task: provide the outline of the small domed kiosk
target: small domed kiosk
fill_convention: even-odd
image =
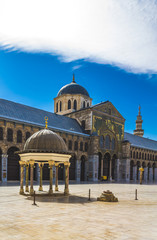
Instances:
[[[44,164],[48,164],[49,168],[50,180],[49,195],[53,194],[53,167],[55,166],[56,170],[55,179],[55,191],[58,191],[58,168],[60,164],[64,164],[65,168],[65,188],[64,193],[65,195],[69,194],[69,167],[70,165],[69,160],[71,156],[68,152],[67,147],[64,141],[59,135],[48,129],[47,128],[47,122],[48,118],[45,118],[46,122],[46,126],[45,129],[43,129],[33,134],[31,137],[27,139],[26,143],[25,143],[23,151],[19,152],[18,153],[20,157],[21,176],[20,181],[20,194],[24,194],[24,189],[23,185],[24,179],[24,168],[26,168],[26,186],[25,191],[29,193],[29,179],[28,175],[29,171],[29,165],[30,167],[30,192],[31,196],[34,192],[33,185],[33,179],[34,167],[37,163],[40,169],[40,180],[39,191],[43,191],[42,182],[42,171]]]

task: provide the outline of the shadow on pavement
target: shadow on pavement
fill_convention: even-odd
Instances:
[[[89,202],[87,197],[83,197],[71,195],[67,196],[56,196],[58,197],[50,196],[44,196],[40,195],[42,196],[36,196],[35,199],[36,203],[43,202],[49,202],[62,203],[73,204],[78,203],[82,204],[86,203],[90,203],[94,201],[96,201],[96,199],[91,199],[91,202],[90,200]],[[33,202],[33,197],[31,196],[29,196],[25,199],[30,200]]]

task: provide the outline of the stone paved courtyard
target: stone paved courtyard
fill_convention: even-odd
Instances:
[[[37,197],[37,206],[32,206],[32,197],[21,196],[18,194],[19,190],[19,186],[0,186],[0,239],[17,239],[21,240],[26,239],[52,239],[50,240],[57,239],[106,239],[104,240],[116,239],[125,240],[123,239],[136,240],[138,239],[157,240],[157,185],[110,184],[104,183],[102,184],[70,184],[70,191],[73,196],[62,198],[53,199],[48,197]],[[119,199],[119,203],[105,203],[96,201],[96,197],[100,196],[103,190],[108,190],[109,188]],[[88,191],[90,187],[91,193],[92,201],[88,203]],[[136,187],[138,190],[138,201],[134,200]],[[60,185],[59,187],[62,192],[64,188],[64,185]],[[44,185],[44,190],[48,190],[48,186]],[[35,190],[37,190],[38,186],[35,186]]]

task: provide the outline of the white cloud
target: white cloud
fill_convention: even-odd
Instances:
[[[81,59],[85,59],[99,63],[109,63],[129,71],[140,73],[152,72],[157,73],[157,0],[65,0],[0,0],[0,43],[3,48],[7,47],[27,51],[42,51],[60,55],[62,60],[67,61],[71,61]]]

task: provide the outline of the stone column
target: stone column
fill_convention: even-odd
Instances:
[[[133,167],[133,179],[136,184],[137,181],[137,165]]]
[[[25,167],[26,165],[26,182],[25,191],[28,192],[29,192],[29,185],[28,187],[29,183],[29,163],[26,163]]]
[[[38,164],[40,171],[40,176],[39,187],[39,191],[43,191],[42,180],[42,172],[44,164],[45,163],[38,163]]]
[[[101,163],[101,178],[103,175],[103,158],[102,156]]]
[[[96,181],[94,182],[98,181],[98,166],[99,156],[97,155],[91,155],[88,157],[89,165],[89,180],[92,181]]]
[[[148,167],[145,167],[144,170],[144,179],[145,183],[147,183],[148,173]]]
[[[34,165],[35,161],[31,160],[30,161],[30,193],[32,196],[34,192],[33,185],[33,179],[34,169]]]
[[[8,155],[6,154],[2,154],[2,182],[7,182],[7,167]]]
[[[55,181],[55,191],[59,191],[58,188],[58,172],[59,164],[57,163],[55,163],[56,170]]]
[[[20,192],[18,193],[23,194],[24,194],[23,182],[24,180],[24,168],[25,162],[21,161],[19,161],[20,167]]]
[[[52,194],[53,192],[53,169],[54,161],[49,161],[50,175],[50,183],[49,190],[49,194]]]
[[[153,181],[153,168],[151,168],[153,167],[149,168],[149,182],[152,183]]]
[[[69,171],[70,163],[69,162],[65,162],[64,164],[65,170],[65,185],[64,194],[67,195],[69,194]]]
[[[116,181],[119,182],[120,180],[120,160],[118,159],[116,159]]]
[[[79,182],[80,182],[80,171],[81,161],[80,160],[76,160],[76,181]]]
[[[125,178],[126,182],[130,182],[130,159],[126,159],[126,167]]]

